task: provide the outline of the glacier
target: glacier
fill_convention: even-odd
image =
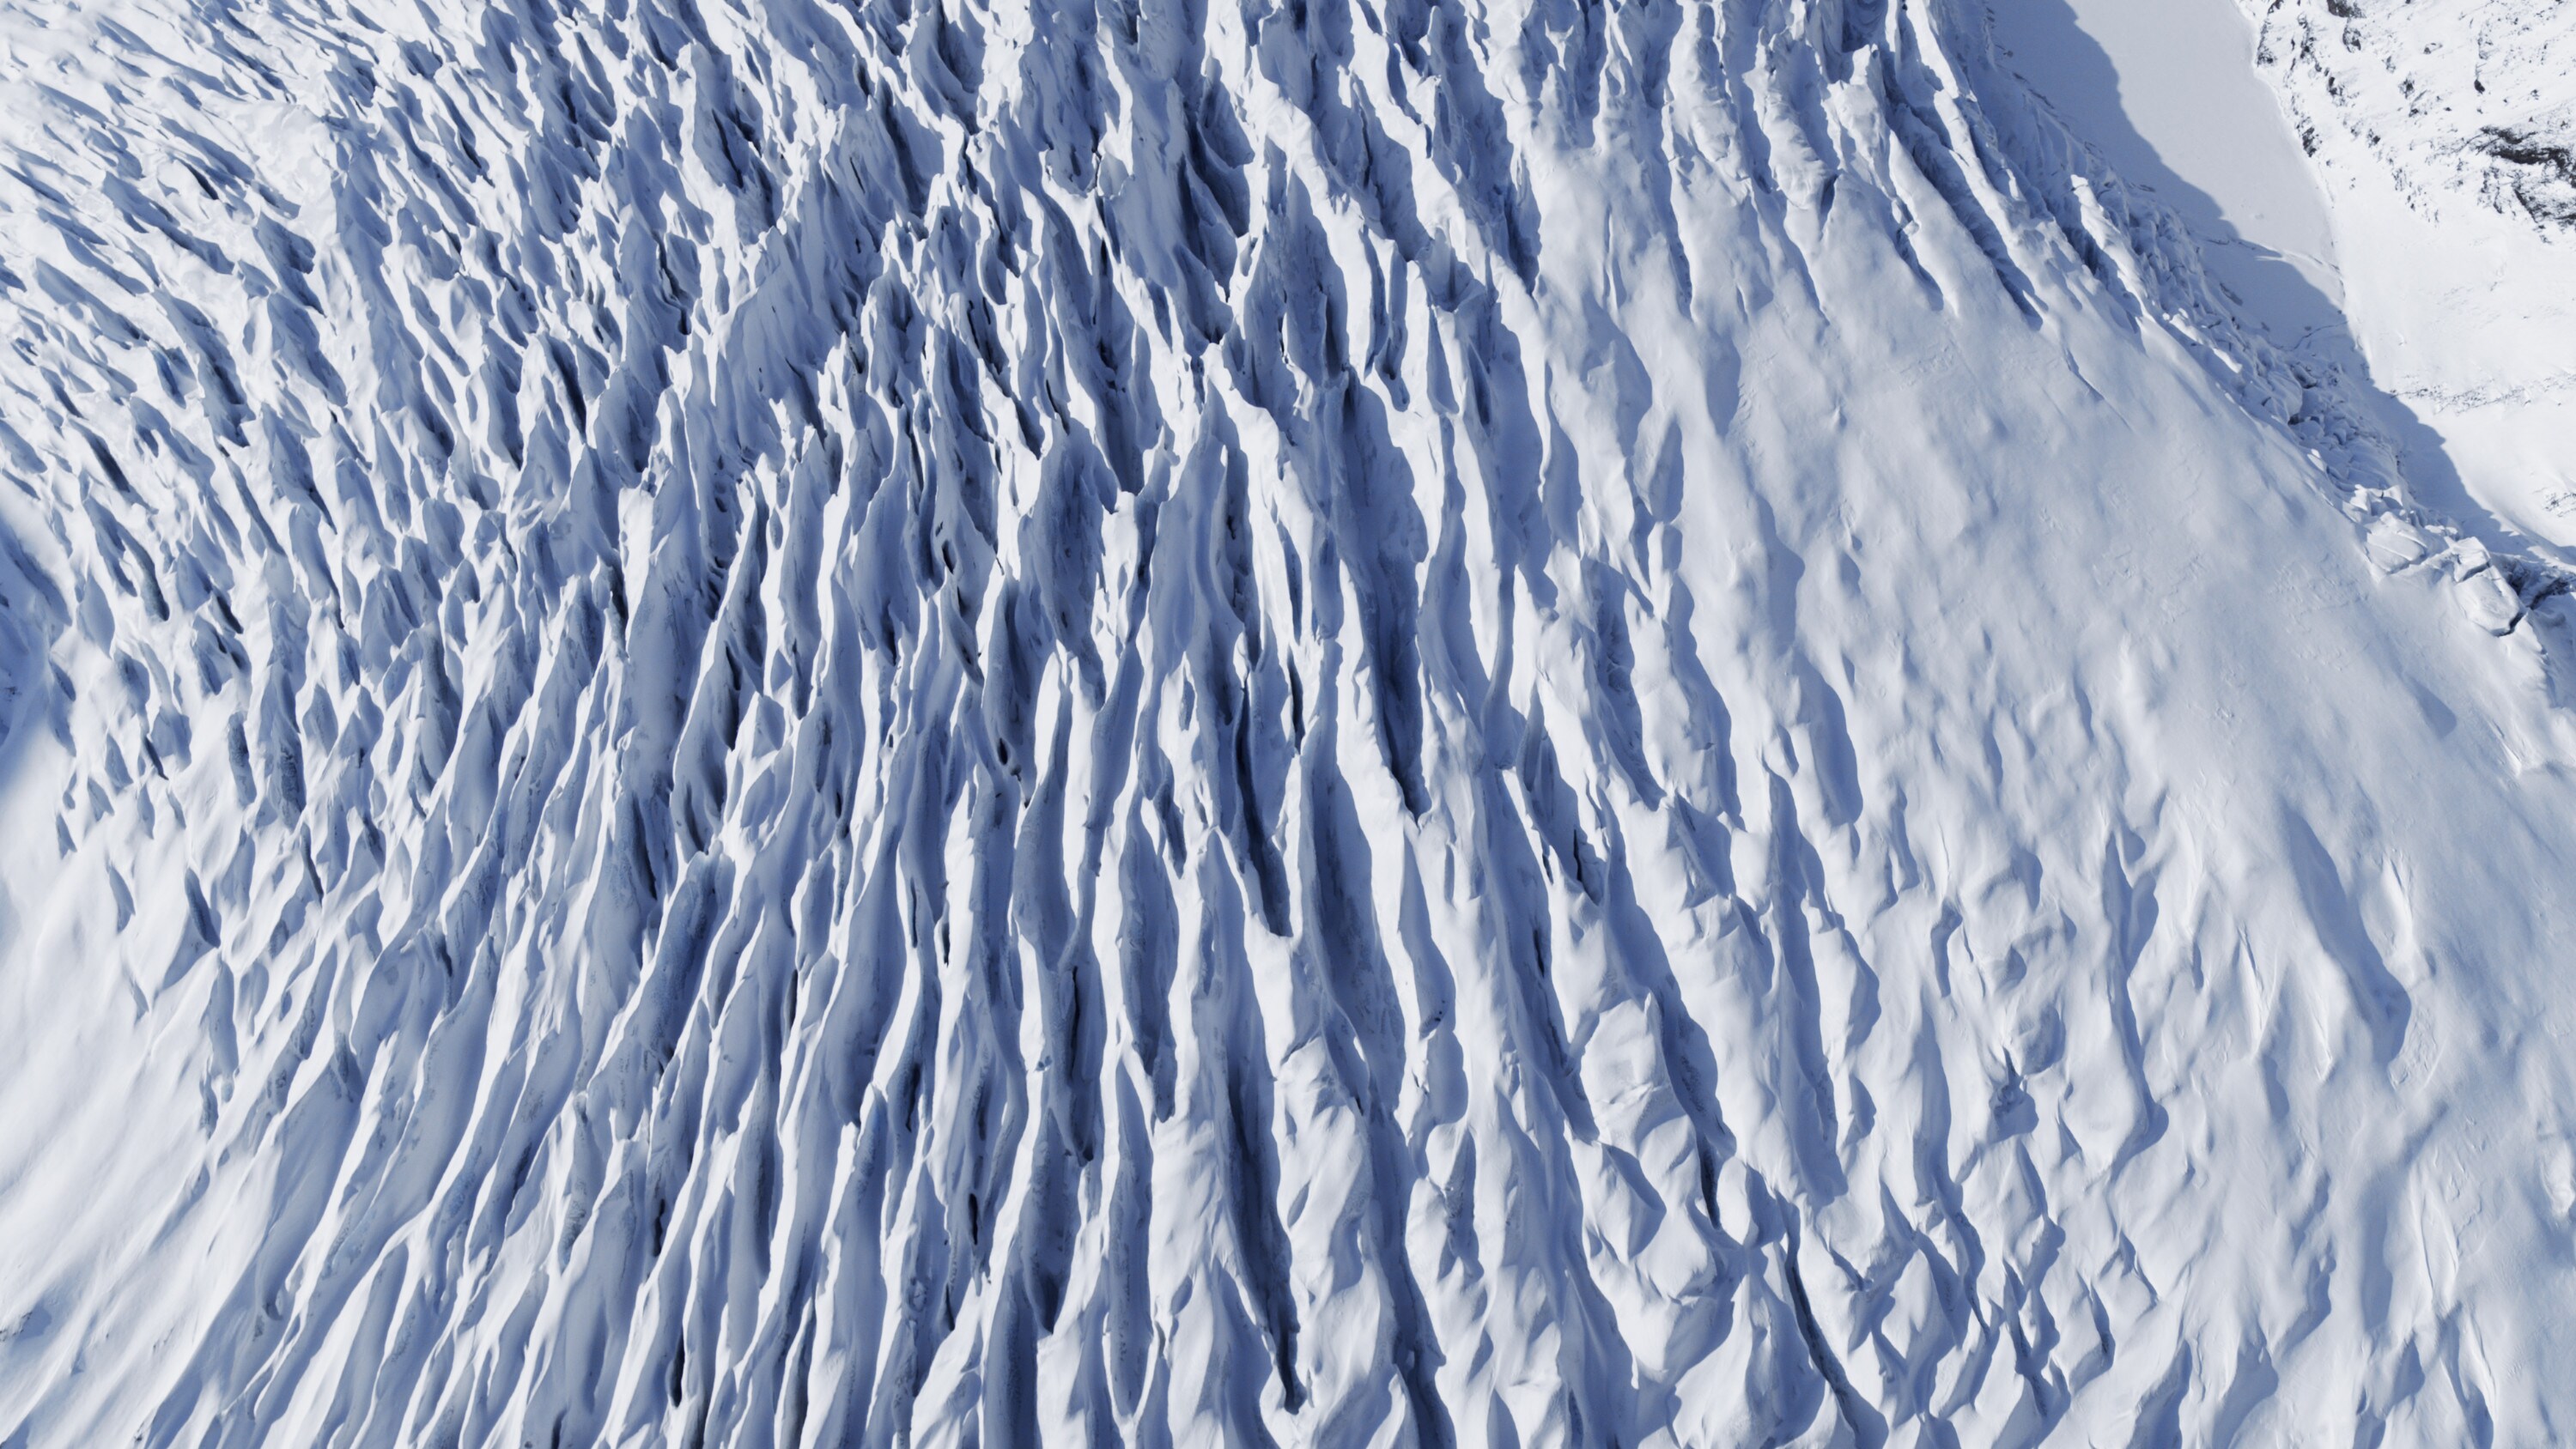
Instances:
[[[2576,1432],[2576,854],[2576,376],[2565,9],[2465,0],[2247,0],[2248,64],[2299,138],[2332,223],[2335,326],[2288,329],[2206,231],[2019,75],[1979,0],[0,0],[0,1446],[2531,1444]]]

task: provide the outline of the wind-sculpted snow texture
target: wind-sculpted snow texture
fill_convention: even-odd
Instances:
[[[2576,1431],[2569,1002],[2576,742],[2563,587],[2426,517],[2352,392],[2233,321],[2179,225],[2103,171],[1988,62],[1979,16],[1920,3],[716,3],[117,3],[7,6],[0,169],[7,914],[0,930],[0,1445],[2539,1443]]]

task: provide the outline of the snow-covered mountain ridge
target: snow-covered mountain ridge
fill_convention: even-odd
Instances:
[[[2109,173],[1990,59],[1978,8],[1944,3],[1310,4],[166,4],[2,7],[0,676],[8,686],[0,1030],[0,1444],[1497,1444],[2539,1442],[2566,1433],[2576,1138],[2564,877],[2576,857],[2576,608],[2551,557],[2470,538],[2421,497],[2365,378],[2242,322],[2173,218]]]

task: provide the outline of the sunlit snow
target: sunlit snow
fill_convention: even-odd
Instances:
[[[2543,1444],[2576,1432],[2576,601],[2557,529],[2572,225],[2557,219],[2565,27],[2491,0],[2176,6],[2162,40],[2096,3],[1990,26],[1987,0],[606,0],[0,0],[0,1446],[1801,1445]]]

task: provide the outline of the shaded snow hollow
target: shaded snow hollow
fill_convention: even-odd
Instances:
[[[2255,34],[2232,0],[1989,0],[1999,50],[2007,67],[2035,89],[2120,175],[2181,216],[2201,246],[2204,265],[2274,334],[2287,337],[2339,323],[2340,285],[2328,203],[2288,118],[2254,64]]]
[[[2554,564],[2446,522],[2358,367],[2242,321],[2182,218],[2125,184],[1999,65],[1972,0],[990,4],[975,0],[8,4],[0,28],[0,1394],[0,1445],[1478,1445],[2541,1443],[2576,1433],[2576,1086],[2565,970],[2576,934],[2576,609]]]

